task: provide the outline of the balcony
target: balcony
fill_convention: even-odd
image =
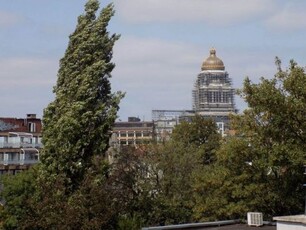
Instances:
[[[39,160],[38,159],[28,160],[1,160],[0,158],[0,165],[30,165],[34,164],[39,163]]]
[[[41,139],[40,137],[34,137],[30,134],[24,133],[10,133],[9,136],[0,136],[0,149],[7,148],[42,148]]]
[[[35,148],[30,148],[28,149],[20,149],[20,152],[8,152],[10,153],[2,152],[0,154],[0,165],[30,165],[35,164],[39,162],[39,151]]]
[[[20,142],[22,141],[18,142],[4,142],[0,140],[0,148],[42,148],[42,144],[40,143],[36,143]]]

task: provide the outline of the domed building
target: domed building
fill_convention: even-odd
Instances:
[[[219,127],[223,132],[229,128],[229,114],[237,112],[234,101],[234,90],[232,86],[231,79],[228,74],[225,70],[224,64],[222,60],[216,56],[216,50],[211,48],[209,57],[204,61],[201,67],[201,71],[198,75],[192,92],[193,100],[193,109],[195,113],[201,115],[205,117],[210,117],[214,119]]]
[[[212,118],[216,123],[220,133],[224,136],[229,128],[229,115],[232,113],[237,113],[234,101],[234,90],[232,86],[231,79],[225,69],[223,61],[216,56],[216,50],[211,48],[209,57],[202,62],[201,70],[196,79],[192,93],[193,99],[192,110],[152,110],[152,120],[154,121],[155,135],[158,141],[165,140],[164,137],[172,133],[174,127],[182,121],[191,121],[195,114],[198,114],[206,118]]]

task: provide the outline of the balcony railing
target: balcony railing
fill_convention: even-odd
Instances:
[[[0,165],[30,165],[38,163],[39,161],[38,159],[22,160],[6,160],[0,159]]]
[[[35,148],[21,148],[15,152],[0,152],[0,165],[24,165],[35,164],[39,162],[39,150]]]
[[[42,144],[40,143],[34,143],[18,142],[1,142],[0,140],[0,148],[42,148]]]
[[[0,136],[0,148],[41,148],[42,146],[41,141],[41,137],[33,137],[33,135],[32,134],[24,133],[13,133],[13,132],[9,134],[11,136]]]

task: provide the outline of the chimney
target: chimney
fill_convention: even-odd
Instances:
[[[27,119],[36,119],[36,114],[27,114]]]
[[[136,117],[128,117],[128,122],[140,122],[140,119]]]

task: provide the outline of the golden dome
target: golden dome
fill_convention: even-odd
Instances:
[[[204,70],[225,70],[225,67],[223,61],[216,56],[216,51],[213,47],[210,51],[210,55],[203,63],[201,69]]]

